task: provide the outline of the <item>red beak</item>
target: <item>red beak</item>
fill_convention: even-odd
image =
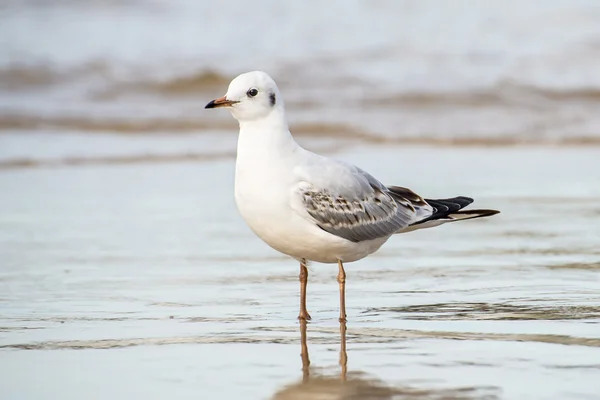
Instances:
[[[238,101],[227,100],[225,96],[218,98],[209,102],[205,107],[206,109],[223,107],[227,107],[232,105],[236,103],[238,103]]]

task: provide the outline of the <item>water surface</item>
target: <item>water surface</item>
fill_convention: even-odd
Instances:
[[[600,357],[600,251],[599,171],[596,150],[573,149],[384,147],[366,145],[331,154],[361,165],[389,184],[400,182],[428,195],[476,194],[478,206],[502,209],[500,216],[396,236],[375,255],[347,266],[347,385],[340,384],[338,302],[335,266],[316,264],[310,265],[308,306],[313,318],[306,331],[311,366],[303,374],[298,309],[298,267],[294,261],[279,255],[255,238],[238,216],[232,198],[233,159],[160,163],[151,162],[10,168],[0,173],[1,198],[0,241],[2,318],[0,322],[1,372],[9,398],[44,398],[49,391],[62,398],[80,398],[82,393],[95,393],[98,397],[259,398],[320,398],[317,393],[369,393],[374,398],[594,398]]]

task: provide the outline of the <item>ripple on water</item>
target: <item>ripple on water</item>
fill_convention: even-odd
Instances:
[[[367,309],[364,313],[368,315],[378,315],[382,313],[398,313],[400,318],[418,320],[454,320],[579,320],[600,318],[600,307],[594,306],[568,305],[561,306],[535,305],[516,305],[505,303],[444,303],[438,304],[413,305],[402,307],[387,307]]]

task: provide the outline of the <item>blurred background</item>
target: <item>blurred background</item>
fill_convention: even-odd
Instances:
[[[595,0],[499,1],[427,0],[317,1],[173,0],[1,0],[0,11],[0,361],[4,399],[79,398],[236,398],[321,399],[324,394],[343,399],[576,399],[597,399],[600,339],[600,4]],[[224,94],[231,79],[244,71],[263,69],[275,79],[283,94],[293,135],[306,148],[359,165],[387,184],[406,186],[427,197],[472,196],[476,207],[502,210],[499,216],[394,237],[375,255],[347,266],[348,385],[333,379],[340,347],[336,268],[317,264],[310,266],[308,308],[313,318],[307,333],[314,386],[302,378],[298,324],[298,266],[257,239],[238,216],[232,196],[237,123],[226,110],[204,111],[204,104]]]
[[[431,1],[313,2],[182,1],[4,0],[0,6],[0,119],[1,139],[0,167],[19,163],[64,162],[74,158],[116,160],[120,157],[138,158],[151,155],[171,158],[199,156],[208,150],[232,151],[236,125],[227,113],[204,113],[203,104],[224,93],[231,78],[247,70],[264,69],[274,77],[283,91],[295,135],[347,142],[510,145],[526,143],[597,145],[600,141],[600,7],[594,0],[523,2],[518,7],[510,2]]]

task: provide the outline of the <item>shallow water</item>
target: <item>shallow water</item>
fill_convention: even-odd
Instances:
[[[308,399],[600,399],[597,382],[600,370],[600,7],[594,0],[521,2],[417,1],[293,2],[267,1],[53,1],[25,0],[0,3],[0,383],[2,399],[90,398]],[[280,83],[294,136],[307,148],[357,164],[387,184],[406,186],[428,197],[474,196],[475,207],[501,209],[500,215],[394,237],[376,254],[347,266],[347,331],[338,324],[337,267],[318,264],[309,265],[308,307],[313,319],[306,327],[298,323],[298,264],[270,249],[252,234],[238,215],[233,200],[233,175],[237,126],[228,113],[202,110],[208,101],[223,94],[231,77],[250,69],[265,69]]]
[[[357,163],[390,184],[400,182],[426,195],[473,194],[477,207],[497,207],[503,213],[493,218],[456,224],[394,237],[375,255],[347,266],[347,369],[345,385],[341,380],[336,267],[314,263],[309,269],[308,306],[313,318],[306,331],[310,365],[302,364],[298,303],[298,267],[294,261],[277,254],[253,236],[237,214],[232,197],[233,159],[157,163],[153,161],[124,164],[16,167],[0,172],[0,233],[1,377],[9,399],[78,398],[85,392],[100,398],[303,398],[532,399],[597,398],[600,351],[600,228],[600,171],[596,149],[566,148],[454,148],[367,146],[352,146],[331,155]]]

